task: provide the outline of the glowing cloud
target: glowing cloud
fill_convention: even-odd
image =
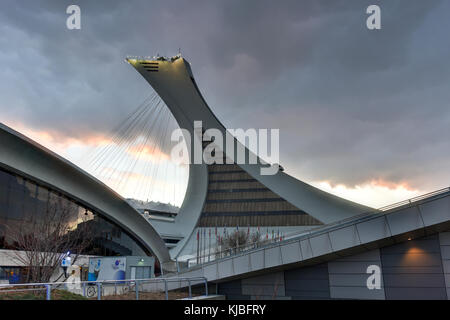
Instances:
[[[327,192],[343,198],[375,208],[377,208],[405,200],[419,195],[425,193],[425,192],[418,190],[411,189],[406,183],[401,183],[397,184],[392,182],[388,182],[380,180],[374,180],[370,182],[352,187],[349,187],[342,184],[336,185],[332,185],[327,181],[314,182],[312,185]]]

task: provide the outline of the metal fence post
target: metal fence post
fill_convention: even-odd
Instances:
[[[136,300],[139,300],[139,281],[136,280],[135,284]]]
[[[189,298],[193,298],[192,297],[191,282],[189,278],[188,280],[188,284],[189,294]]]
[[[168,286],[167,279],[164,279],[165,291],[165,299],[168,300],[169,300],[168,293]]]
[[[208,296],[208,281],[206,277],[205,280],[205,296]]]
[[[101,282],[97,282],[97,300],[101,300]]]
[[[45,285],[46,289],[46,300],[51,300],[51,285],[47,284]]]

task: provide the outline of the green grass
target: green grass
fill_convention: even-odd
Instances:
[[[0,292],[0,300],[46,300],[46,295],[45,291],[36,291],[32,292],[3,292],[5,293]],[[64,290],[52,290],[51,295],[51,300],[88,300],[84,296],[77,294]]]

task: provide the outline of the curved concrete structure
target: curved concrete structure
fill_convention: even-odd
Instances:
[[[148,250],[154,253],[163,266],[169,266],[170,258],[168,250],[160,237],[150,224],[120,196],[101,182],[96,179],[73,164],[21,134],[0,123],[0,166],[4,168],[17,173],[58,191],[88,208],[110,219],[132,235]]]
[[[179,55],[170,59],[158,59],[154,60],[128,58],[127,60],[149,83],[164,101],[174,116],[180,127],[189,130],[193,139],[199,139],[194,132],[194,121],[202,121],[204,130],[211,129],[219,129],[224,137],[228,135],[226,129],[213,113],[202,96],[196,83],[189,63]],[[315,188],[280,171],[274,175],[261,175],[261,168],[268,165],[256,164],[237,164],[248,174],[285,200],[325,224],[348,218],[362,213],[375,211],[374,209],[343,199]],[[187,238],[194,229],[197,223],[204,204],[208,182],[208,173],[206,164],[198,165],[190,164],[190,170],[188,188],[185,198],[179,213],[174,223],[155,222],[155,227],[162,234],[171,230],[182,235],[186,238],[175,248],[171,250],[171,255],[176,256],[184,244]],[[235,146],[241,145],[235,138]],[[244,147],[248,155],[250,151]],[[236,159],[230,158],[236,163]]]

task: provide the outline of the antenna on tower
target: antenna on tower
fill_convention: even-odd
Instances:
[[[172,63],[173,62],[178,59],[181,58],[181,48],[179,48],[178,53],[177,55],[171,58]]]

